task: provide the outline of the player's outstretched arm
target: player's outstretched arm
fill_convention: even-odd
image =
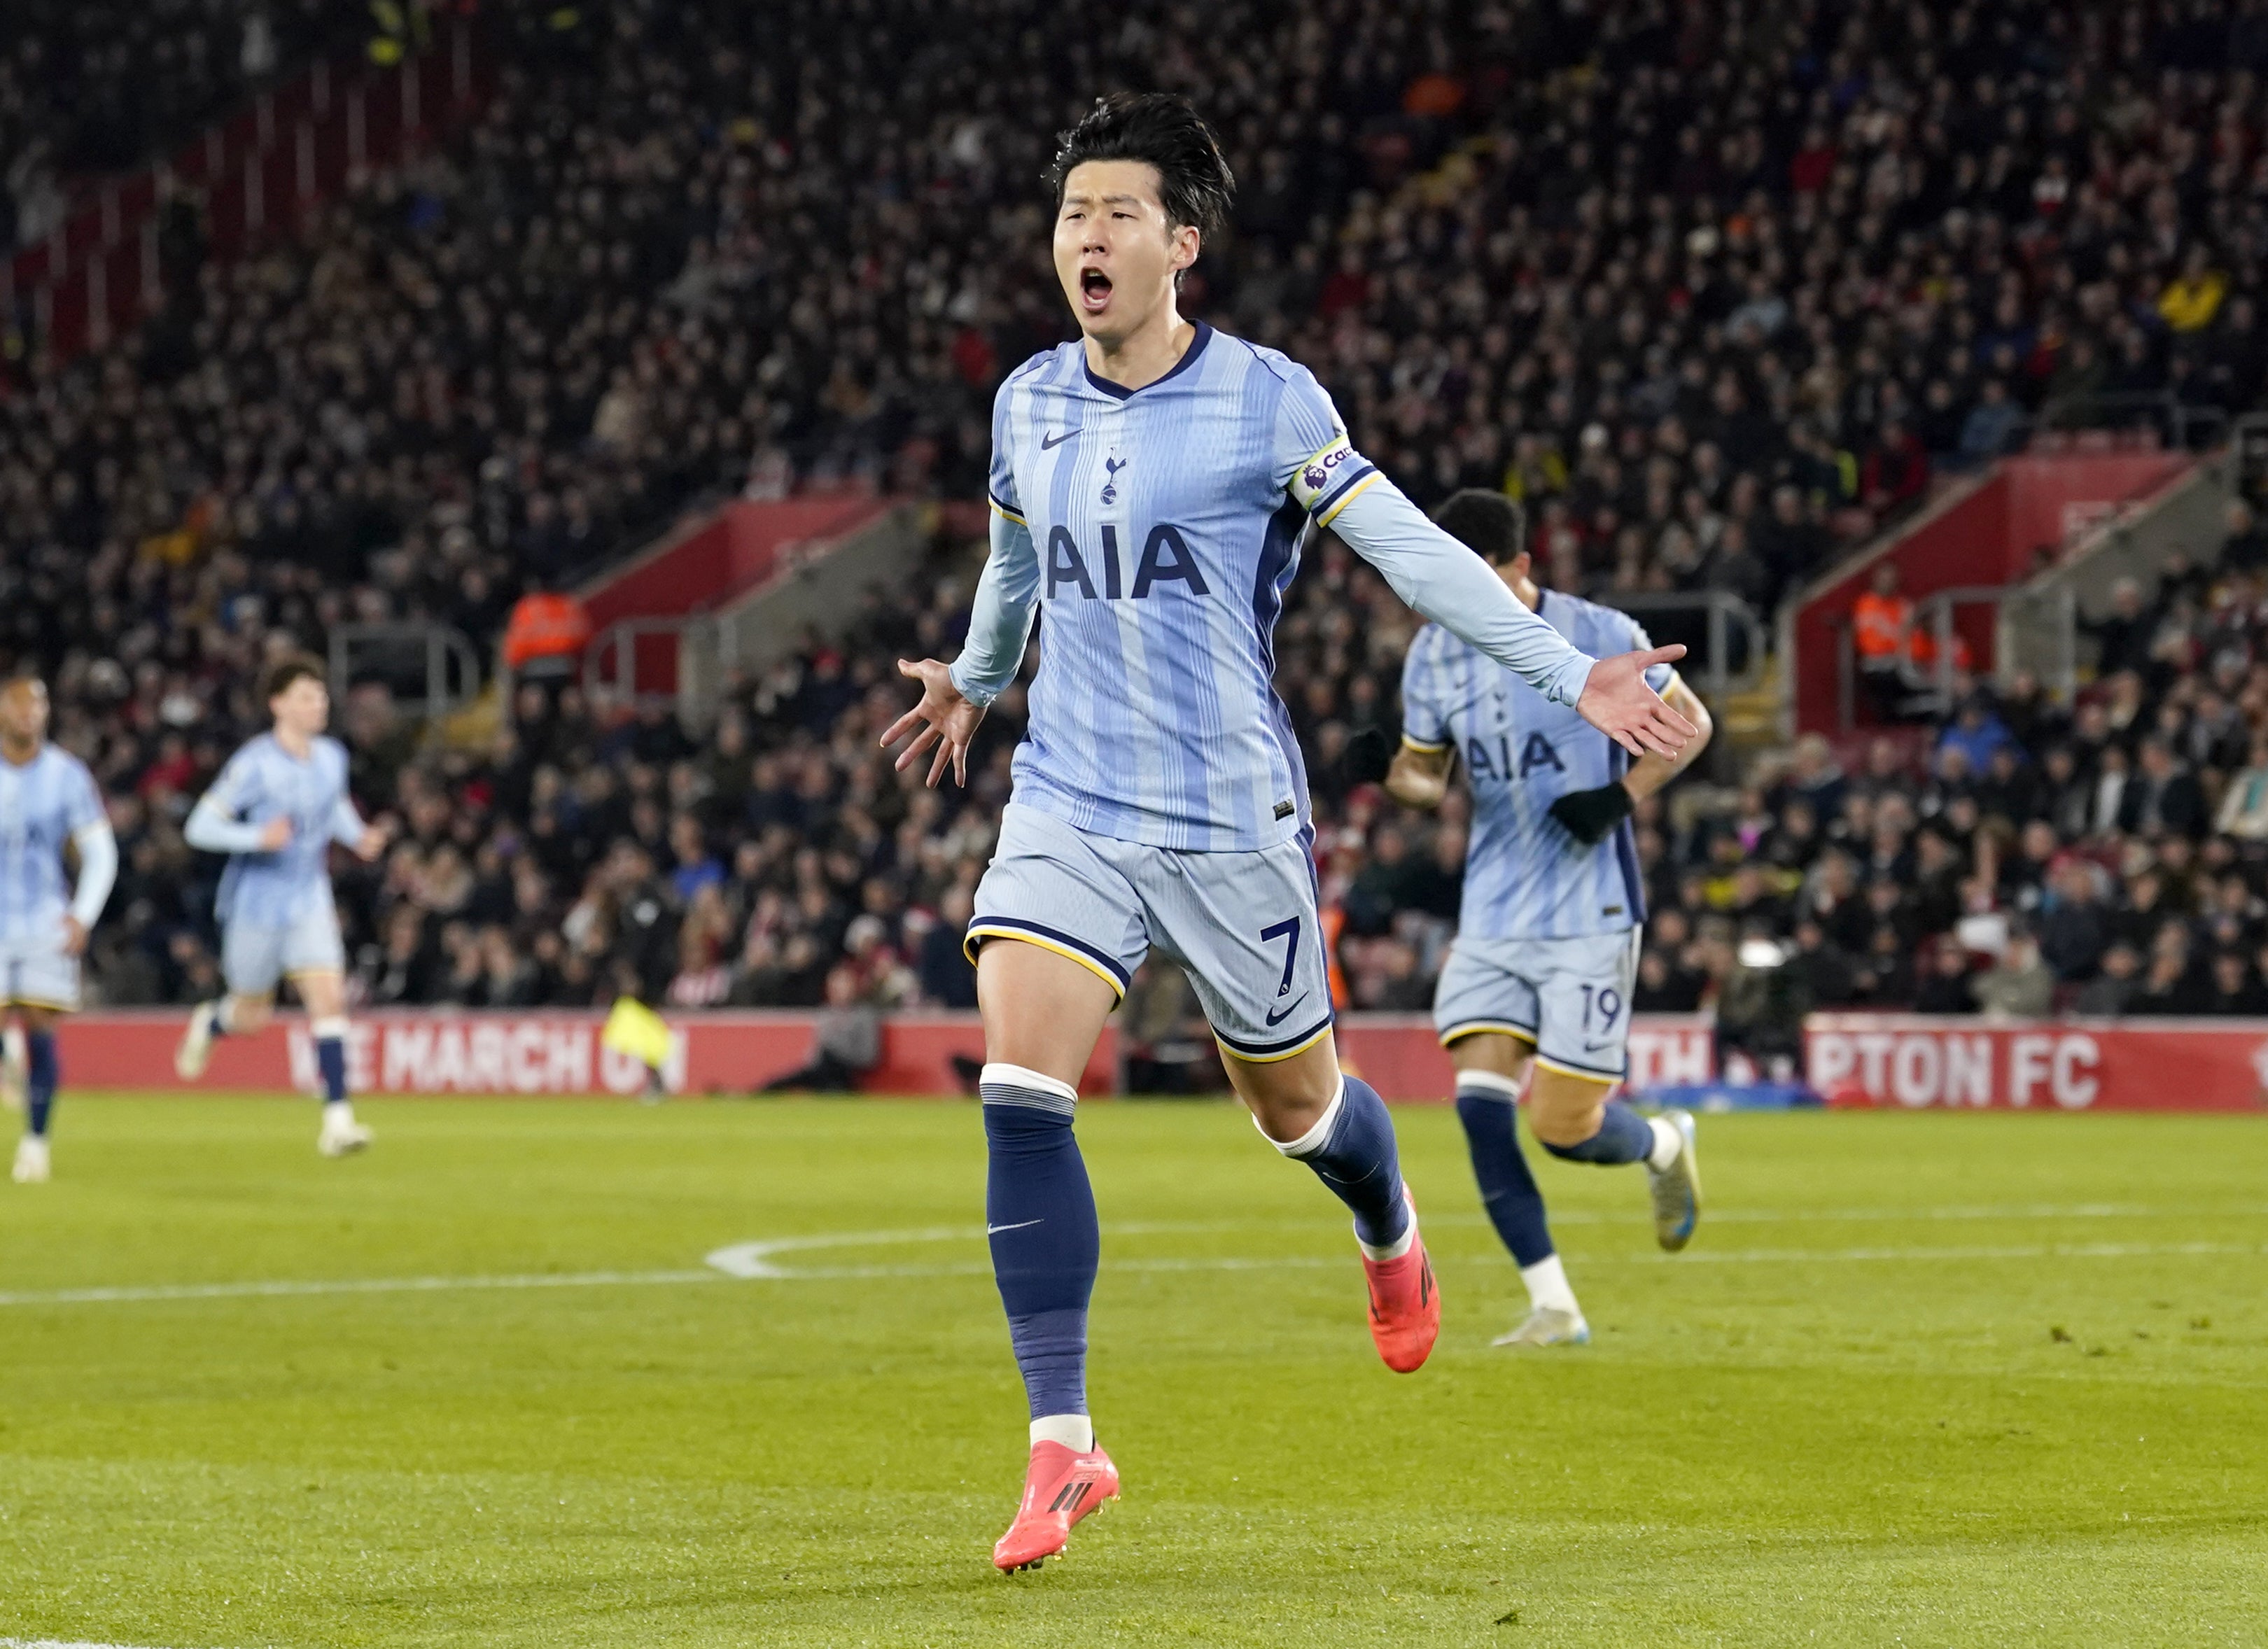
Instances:
[[[1687,651],[1681,644],[1600,659],[1593,667],[1575,705],[1578,713],[1635,755],[1674,759],[1697,736],[1698,729],[1656,695],[1644,679],[1648,669],[1683,658]]]
[[[935,788],[949,763],[957,784],[966,784],[966,750],[988,707],[1012,680],[1020,665],[1035,613],[1038,588],[1037,556],[1027,526],[995,499],[990,526],[990,552],[980,578],[963,652],[950,668],[936,660],[898,661],[899,673],[923,684],[923,700],[886,730],[880,742],[886,748],[919,730],[895,765],[902,772],[933,746],[936,752],[926,783]]]
[[[897,661],[900,674],[922,683],[922,701],[897,719],[883,734],[880,742],[886,749],[910,733],[917,735],[895,760],[895,769],[903,771],[933,747],[935,752],[925,783],[935,788],[949,765],[956,784],[965,786],[967,751],[987,706],[972,703],[961,692],[946,666],[934,659]]]
[[[1697,732],[1675,757],[1649,753],[1639,759],[1626,775],[1596,789],[1565,792],[1548,809],[1552,818],[1584,845],[1592,846],[1605,839],[1632,811],[1637,803],[1659,791],[1669,779],[1690,766],[1705,750],[1713,732],[1713,721],[1705,703],[1674,673],[1660,696],[1672,710],[1692,724]]]
[[[1326,523],[1381,573],[1406,603],[1524,678],[1552,702],[1567,704],[1638,756],[1651,751],[1673,756],[1696,730],[1661,703],[1642,680],[1646,668],[1683,656],[1680,646],[1594,662],[1517,600],[1498,576],[1469,549],[1432,522],[1381,475],[1364,484]]]

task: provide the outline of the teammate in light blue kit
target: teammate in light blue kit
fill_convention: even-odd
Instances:
[[[1378,1351],[1400,1373],[1422,1365],[1438,1332],[1439,1298],[1399,1171],[1390,1117],[1375,1091],[1339,1070],[1316,906],[1306,781],[1287,712],[1272,688],[1271,632],[1310,526],[1331,526],[1411,602],[1635,750],[1675,751],[1695,731],[1646,688],[1642,672],[1682,649],[1595,661],[1521,605],[1487,568],[1432,525],[1352,447],[1328,396],[1295,362],[1178,315],[1176,283],[1223,218],[1233,184],[1211,133],[1183,99],[1155,95],[1108,99],[1064,138],[1055,165],[1055,267],[1084,336],[1027,361],[1001,386],[994,416],[992,546],[961,659],[902,663],[924,697],[884,735],[904,769],[932,749],[929,782],[961,774],[983,709],[1013,680],[1042,607],[1042,659],[995,858],[978,889],[968,943],[976,954],[989,1059],[979,1081],[990,1156],[987,1213],[995,1271],[1027,1395],[1032,1449],[1022,1505],[993,1557],[1004,1571],[1032,1566],[1063,1548],[1073,1522],[1116,1492],[1116,1469],[1095,1442],[1085,1391],[1086,1319],[1100,1250],[1094,1203],[1072,1131],[1078,1079],[1132,971],[1153,946],[1185,964],[1221,1044],[1232,1083],[1271,1143],[1309,1165],[1353,1212]]]
[[[92,775],[79,759],[46,741],[50,710],[47,688],[35,678],[17,678],[0,689],[0,1007],[12,1010],[24,1027],[25,1055],[20,1081],[27,1122],[14,1158],[12,1177],[18,1183],[44,1182],[50,1177],[49,1128],[59,1081],[55,1031],[57,1014],[77,1011],[80,1001],[79,959],[114,885],[118,864],[117,846]],[[65,847],[75,848],[80,864],[75,887],[65,880]]]
[[[329,846],[335,842],[372,861],[386,849],[387,831],[364,822],[348,793],[348,754],[336,740],[322,736],[330,703],[320,666],[312,659],[293,657],[270,668],[265,685],[274,729],[241,747],[194,809],[183,832],[193,847],[231,855],[217,898],[227,997],[195,1008],[175,1056],[178,1073],[188,1080],[203,1074],[215,1036],[258,1031],[268,1020],[279,980],[289,974],[308,1013],[326,1098],[317,1148],[326,1156],[345,1156],[369,1145],[371,1131],[356,1121],[347,1093],[344,955],[328,872]]]
[[[1513,1104],[1533,1065],[1527,1102],[1532,1132],[1550,1154],[1602,1165],[1645,1161],[1651,1178],[1658,1241],[1675,1251],[1690,1240],[1700,1206],[1692,1117],[1681,1110],[1651,1121],[1609,1095],[1627,1072],[1626,1045],[1644,902],[1630,811],[1699,755],[1712,731],[1707,710],[1664,662],[1649,673],[1653,686],[1698,732],[1675,756],[1649,752],[1633,765],[1623,747],[1438,622],[1421,629],[1407,654],[1403,686],[1403,745],[1386,778],[1389,793],[1408,805],[1432,807],[1441,800],[1452,766],[1462,761],[1473,797],[1473,816],[1457,937],[1437,987],[1435,1024],[1458,1071],[1457,1107],[1488,1211],[1519,1265],[1532,1300],[1528,1319],[1495,1343],[1525,1347],[1587,1341],[1588,1329],[1549,1235],[1543,1201],[1518,1144]],[[1502,495],[1471,490],[1442,505],[1437,521],[1493,567],[1514,597],[1576,646],[1596,653],[1651,645],[1629,615],[1534,585],[1514,505]]]

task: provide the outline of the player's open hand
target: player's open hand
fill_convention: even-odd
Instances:
[[[1665,703],[1644,681],[1646,670],[1683,658],[1687,650],[1680,644],[1600,659],[1593,667],[1575,708],[1580,715],[1635,755],[1656,755],[1673,759],[1697,735],[1699,730]]]
[[[292,822],[288,815],[279,814],[264,823],[258,839],[259,850],[267,852],[278,851],[290,844],[293,836]]]
[[[391,841],[393,833],[389,821],[383,819],[364,828],[354,846],[355,854],[364,862],[374,862],[383,855]]]
[[[966,786],[966,753],[986,709],[966,699],[952,681],[947,666],[932,659],[917,662],[897,661],[901,674],[922,683],[922,700],[889,726],[879,742],[886,749],[910,733],[917,734],[895,760],[895,770],[904,771],[933,746],[936,749],[925,783],[934,789],[949,765],[956,784]]]
[[[63,917],[63,951],[66,956],[77,957],[84,953],[88,941],[88,928],[74,916],[67,913]]]

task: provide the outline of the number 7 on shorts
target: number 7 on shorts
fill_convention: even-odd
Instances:
[[[1261,930],[1259,936],[1263,945],[1280,938],[1286,939],[1286,950],[1278,992],[1279,997],[1289,993],[1295,966],[1301,922],[1297,915]]]

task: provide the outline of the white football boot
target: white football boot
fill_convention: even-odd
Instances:
[[[12,1179],[18,1184],[45,1183],[50,1179],[50,1157],[48,1142],[43,1137],[26,1134],[20,1138],[13,1160]]]
[[[213,1034],[211,1020],[218,1005],[202,1002],[194,1008],[188,1026],[175,1052],[174,1067],[178,1077],[184,1081],[194,1081],[202,1077],[210,1061]]]
[[[1588,1343],[1591,1336],[1587,1323],[1580,1312],[1572,1312],[1556,1307],[1540,1307],[1533,1308],[1518,1327],[1491,1341],[1493,1346],[1519,1348]]]
[[[355,1121],[350,1108],[345,1105],[326,1105],[317,1149],[325,1158],[342,1158],[366,1150],[372,1141],[372,1132],[368,1127]]]

